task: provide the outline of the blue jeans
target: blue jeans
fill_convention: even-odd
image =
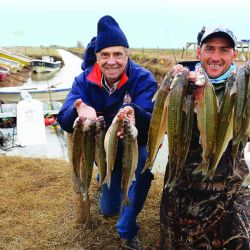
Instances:
[[[145,164],[148,154],[146,149],[146,145],[138,146],[138,151],[139,155],[138,164],[135,174],[136,180],[132,182],[129,191],[129,198],[130,204],[122,209],[119,219],[116,226],[118,232],[121,238],[127,239],[131,239],[135,237],[138,232],[139,228],[136,222],[136,219],[142,208],[147,196],[151,183],[153,179],[153,175],[150,170],[146,170],[142,175],[141,172]],[[118,144],[117,155],[114,168],[112,173],[110,189],[108,189],[107,184],[103,184],[103,188],[102,193],[99,200],[99,204],[101,213],[105,216],[112,216],[117,214],[120,212],[122,197],[121,183],[122,175],[122,152],[121,145]]]

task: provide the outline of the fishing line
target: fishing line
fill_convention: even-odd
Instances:
[[[163,25],[165,32],[167,35],[168,41],[170,44],[171,49],[170,47],[173,56],[176,64],[177,64],[177,60],[174,52],[171,40],[169,35],[168,34],[167,30],[165,25]]]
[[[159,19],[159,22],[163,25],[163,29],[164,29],[166,35],[167,41],[170,45],[170,49],[174,58],[175,62],[176,65],[178,63],[176,58],[174,50],[172,44],[172,40],[171,42],[170,36],[167,30],[166,26],[163,21],[162,15],[158,7],[157,11],[157,15]]]

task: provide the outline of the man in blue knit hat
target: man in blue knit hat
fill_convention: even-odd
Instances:
[[[102,191],[99,201],[100,211],[104,216],[112,216],[120,214],[116,227],[122,242],[123,249],[141,249],[141,244],[137,237],[139,227],[135,221],[143,206],[153,179],[153,175],[149,169],[142,174],[141,173],[148,155],[146,147],[149,125],[153,108],[152,98],[157,90],[157,82],[153,75],[147,70],[129,59],[128,52],[129,45],[125,35],[113,17],[109,16],[104,16],[99,20],[97,34],[95,41],[95,45],[96,63],[87,67],[84,66],[84,70],[80,75],[76,77],[71,90],[66,99],[58,115],[58,120],[63,130],[69,133],[73,133],[73,123],[77,117],[84,117],[95,120],[99,116],[103,116],[106,124],[106,129],[108,129],[114,119],[118,114],[125,113],[130,121],[134,123],[138,131],[138,151],[139,157],[135,175],[135,179],[132,183],[129,190],[129,196],[130,204],[121,209],[122,193],[121,187],[122,171],[122,140],[123,134],[122,130],[118,132],[118,145],[115,163],[112,174],[110,188],[103,184]],[[77,204],[82,203],[85,209],[82,213],[86,213],[86,209],[90,209],[87,203],[83,204],[78,186],[73,184],[77,199]],[[93,58],[93,47],[90,46],[92,53],[85,53],[85,60],[88,60],[88,55]],[[75,177],[73,172],[73,179],[77,179]]]

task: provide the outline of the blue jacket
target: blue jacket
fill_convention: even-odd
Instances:
[[[101,83],[102,73],[97,63],[92,67],[88,68],[75,78],[72,88],[65,101],[57,117],[57,119],[62,129],[70,133],[73,133],[73,123],[77,116],[77,112],[74,106],[74,103],[76,99],[80,98],[87,104],[95,109],[97,113],[97,116],[104,116],[106,125],[106,129],[109,127],[114,117],[121,107],[128,105],[133,107],[135,111],[136,125],[138,132],[138,144],[146,144],[147,142],[148,131],[153,105],[152,98],[157,89],[157,82],[153,75],[146,69],[136,64],[136,63],[128,59],[128,63],[126,69],[123,74],[116,90],[113,94],[109,95],[107,91],[103,87]]]

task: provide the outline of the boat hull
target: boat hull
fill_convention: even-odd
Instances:
[[[33,72],[40,73],[50,72],[54,72],[60,69],[61,67],[61,61],[52,62],[48,62],[40,60],[32,60],[31,62],[32,70]]]
[[[26,57],[21,57],[20,55],[16,55],[9,53],[11,52],[6,53],[8,52],[2,52],[4,51],[0,50],[0,57],[5,58],[9,60],[10,60],[20,63],[18,64],[22,64],[24,66],[28,66],[30,63],[30,59],[29,59]]]
[[[60,88],[40,89],[29,89],[25,88],[19,89],[14,89],[10,87],[6,87],[8,88],[0,88],[0,100],[4,103],[18,103],[21,99],[21,94],[20,96],[21,91],[25,90],[26,91],[31,95],[33,99],[35,99],[39,100],[43,102],[50,101],[58,101],[63,102],[71,89],[71,87]]]

